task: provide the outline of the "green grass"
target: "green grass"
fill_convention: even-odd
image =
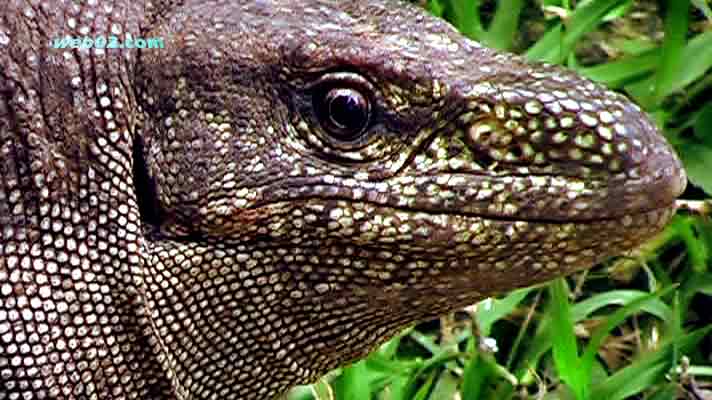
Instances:
[[[313,386],[299,388],[289,396],[289,400],[327,399],[350,400],[379,399],[483,400],[530,399],[612,400],[635,399],[663,400],[678,399],[712,399],[712,220],[680,214],[662,234],[636,251],[634,256],[617,258],[591,270],[541,287],[520,290],[404,332],[360,362],[333,372]],[[563,64],[630,96],[650,113],[683,159],[692,184],[684,197],[693,200],[709,199],[712,194],[712,96],[712,14],[707,0],[639,2],[650,14],[641,21],[660,21],[661,39],[652,38],[645,29],[636,30],[636,4],[631,0],[540,0],[535,3],[523,0],[432,0],[426,5],[433,14],[446,18],[468,36],[496,48],[521,52],[531,59]],[[604,41],[608,57],[592,57],[586,52],[598,41]],[[523,32],[541,32],[535,39]]]

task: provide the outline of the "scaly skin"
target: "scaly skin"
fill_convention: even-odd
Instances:
[[[269,399],[359,357],[403,327],[511,289],[569,274],[632,248],[659,232],[669,219],[686,180],[681,164],[648,118],[628,100],[559,67],[528,64],[516,56],[498,54],[460,36],[451,27],[416,8],[391,1],[157,1],[153,6],[127,0],[99,1],[9,0],[0,5],[0,366],[1,399]],[[50,37],[128,33],[136,36],[165,38],[165,49],[87,51],[48,49]]]

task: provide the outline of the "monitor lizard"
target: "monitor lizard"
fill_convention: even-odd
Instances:
[[[461,36],[451,26],[416,7],[389,0],[341,1],[235,0],[5,0],[0,11],[0,399],[274,399],[296,384],[313,381],[326,371],[355,360],[404,327],[506,291],[570,274],[637,246],[661,230],[674,212],[674,200],[685,188],[686,178],[679,160],[648,117],[623,96],[559,67],[530,63],[517,56],[495,52]],[[52,39],[94,37],[162,38],[164,49],[53,49]]]

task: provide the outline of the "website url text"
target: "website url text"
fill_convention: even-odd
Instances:
[[[146,48],[151,49],[164,49],[164,42],[163,38],[137,38],[127,37],[122,39],[116,36],[107,36],[99,35],[94,37],[77,37],[67,36],[50,40],[50,47],[57,49],[133,49],[142,49]]]

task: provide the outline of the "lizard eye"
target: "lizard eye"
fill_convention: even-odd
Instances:
[[[324,90],[320,90],[314,97],[314,109],[321,125],[332,138],[340,142],[351,142],[359,138],[367,128],[371,119],[371,104],[368,96],[358,89],[337,83],[337,85],[329,85]]]

